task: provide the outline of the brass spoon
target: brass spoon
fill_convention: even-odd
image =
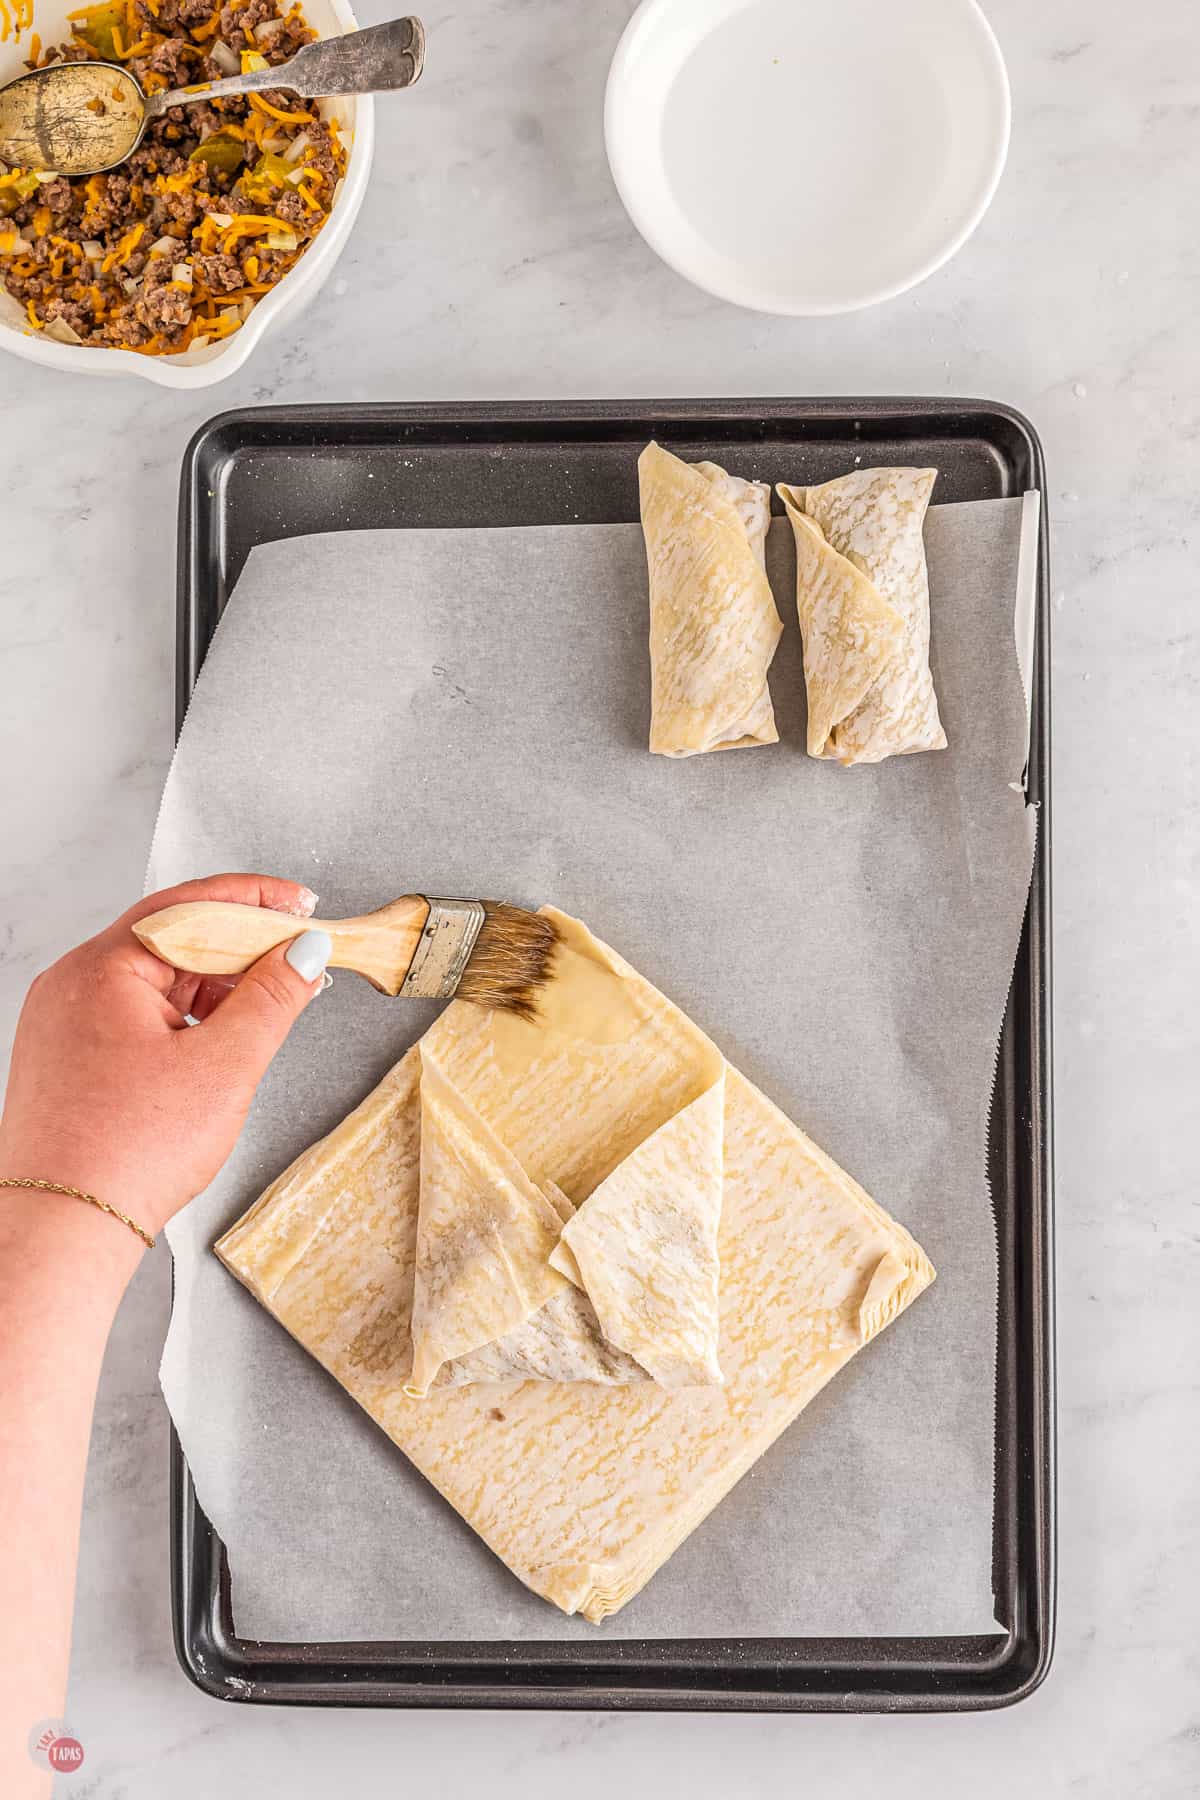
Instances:
[[[104,172],[122,163],[138,146],[149,124],[171,107],[268,89],[283,89],[306,98],[401,89],[411,86],[421,74],[424,57],[424,30],[419,18],[405,18],[305,45],[288,61],[265,69],[148,96],[124,66],[106,62],[56,63],[22,76],[0,89],[0,160],[10,165],[74,176]]]

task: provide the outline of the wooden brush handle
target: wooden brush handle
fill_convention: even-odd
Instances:
[[[240,974],[269,950],[314,928],[326,931],[334,942],[330,965],[359,972],[384,994],[396,995],[405,979],[429,912],[427,899],[409,894],[370,914],[339,920],[307,918],[242,904],[198,901],[178,904],[146,917],[132,927],[136,937],[160,959],[182,971],[205,975]]]

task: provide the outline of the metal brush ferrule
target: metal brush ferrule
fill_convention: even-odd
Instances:
[[[485,909],[481,901],[422,897],[428,904],[430,910],[410,966],[400,990],[401,997],[442,999],[454,995],[472,954],[485,918]]]

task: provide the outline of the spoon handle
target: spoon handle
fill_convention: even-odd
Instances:
[[[421,75],[424,59],[425,37],[422,21],[414,17],[407,17],[305,45],[286,62],[268,68],[147,97],[147,117],[157,117],[169,107],[271,89],[283,89],[306,98],[402,89],[411,86]]]
[[[277,75],[285,69],[289,78],[280,84],[305,98],[404,89],[414,84],[422,72],[425,49],[425,32],[420,19],[409,16],[303,46],[290,61],[273,72]]]

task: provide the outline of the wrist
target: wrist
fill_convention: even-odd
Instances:
[[[4,1120],[0,1121],[0,1176],[34,1178],[76,1188],[103,1201],[131,1217],[151,1236],[155,1236],[166,1215],[151,1182],[140,1178],[135,1159],[128,1157],[119,1144],[114,1150],[87,1130],[46,1126],[39,1120]]]
[[[35,1259],[40,1267],[62,1257],[69,1265],[85,1257],[97,1288],[120,1294],[148,1246],[126,1222],[89,1200],[47,1189],[12,1186],[12,1180],[37,1180],[75,1189],[124,1213],[152,1237],[155,1231],[135,1212],[136,1198],[125,1200],[107,1191],[102,1173],[95,1172],[68,1145],[24,1146],[22,1140],[0,1130],[0,1246]]]

